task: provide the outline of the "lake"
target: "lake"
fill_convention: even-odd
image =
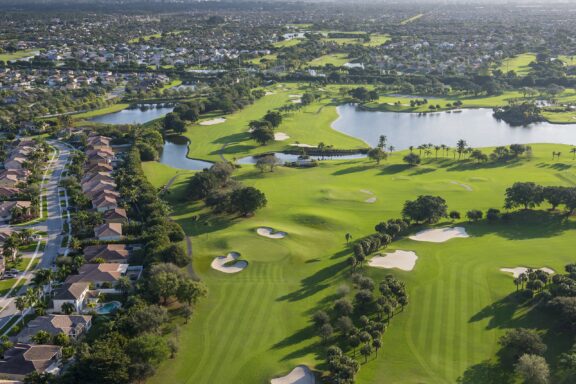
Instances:
[[[189,140],[186,137],[175,135],[166,137],[162,153],[159,162],[170,166],[177,169],[194,170],[200,170],[211,167],[212,163],[206,161],[191,159],[187,158]]]
[[[376,146],[381,135],[387,135],[389,145],[393,145],[398,150],[406,149],[412,145],[416,147],[421,144],[445,144],[453,147],[459,139],[465,139],[469,145],[476,147],[534,143],[551,143],[576,144],[576,124],[561,125],[546,123],[532,124],[526,127],[514,127],[493,118],[491,109],[465,109],[457,113],[442,112],[425,114],[363,111],[352,105],[342,105],[337,108],[339,117],[332,125],[333,129],[363,140],[371,146]],[[160,162],[179,169],[198,170],[210,167],[212,163],[187,158],[188,146],[188,138],[181,136],[173,136],[166,139]],[[280,153],[275,153],[282,162],[295,162],[299,155]],[[353,154],[339,157],[323,157],[327,160],[336,159],[351,159],[364,158],[365,154]],[[237,164],[255,164],[256,158],[249,156],[237,160]],[[310,156],[314,159],[323,159],[317,156]]]
[[[361,139],[373,147],[377,145],[380,135],[386,135],[389,145],[393,145],[397,149],[406,149],[410,146],[416,147],[421,144],[445,144],[453,147],[459,139],[465,139],[470,146],[481,147],[507,145],[518,143],[524,144],[535,143],[551,143],[576,144],[576,124],[559,125],[544,122],[532,124],[526,127],[513,127],[502,121],[496,120],[492,115],[492,109],[465,109],[457,113],[440,112],[423,114],[411,113],[381,112],[364,111],[353,105],[344,105],[337,107],[339,117],[332,125],[333,129],[354,137]]]
[[[172,112],[174,108],[172,107],[157,106],[156,104],[146,104],[143,108],[125,109],[118,112],[97,116],[88,120],[91,121],[106,124],[143,124],[162,117],[168,113]]]

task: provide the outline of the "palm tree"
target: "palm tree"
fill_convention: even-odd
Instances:
[[[516,290],[518,291],[519,290],[519,286],[522,282],[522,280],[518,277],[519,278],[514,278],[514,280],[513,281],[516,286]]]
[[[575,160],[576,158],[576,147],[572,147],[574,148],[571,148],[570,153],[574,154],[573,155],[573,160]]]
[[[457,148],[456,150],[459,156],[459,160],[461,157],[461,156],[465,151],[467,146],[467,142],[465,140],[461,139],[457,141]]]
[[[414,146],[410,145],[412,146],[409,146],[410,153],[412,153],[414,148]]]
[[[346,233],[345,236],[346,242],[348,246],[350,240],[352,239],[352,235],[350,233]]]
[[[379,139],[378,148],[383,149],[386,147],[387,139],[388,138],[384,135],[380,135]]]
[[[16,308],[22,313],[25,308],[27,308],[28,304],[28,303],[25,297],[24,296],[20,296],[16,298],[15,303]]]
[[[381,340],[379,339],[374,339],[372,342],[372,346],[373,346],[376,352],[376,357],[378,357],[378,350],[381,348],[382,344]]]
[[[441,148],[443,147],[437,145],[435,147],[434,145],[435,155],[436,159],[438,159],[438,153]]]
[[[70,302],[66,302],[62,304],[61,309],[64,314],[69,315],[73,313],[76,309],[74,305]]]
[[[391,145],[390,145],[388,149],[389,149],[390,157],[392,154],[392,153],[395,149],[395,147]]]
[[[41,287],[48,286],[48,293],[52,292],[51,291],[51,283],[53,279],[54,275],[53,271],[51,269],[45,268],[44,269],[40,269],[36,271],[32,280],[34,284],[38,287]]]

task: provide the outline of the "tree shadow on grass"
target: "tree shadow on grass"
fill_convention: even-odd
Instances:
[[[298,331],[273,345],[271,349],[278,349],[287,348],[315,338],[319,335],[316,330],[311,326],[308,326]],[[322,350],[317,343],[310,343],[285,355],[281,360],[284,361],[302,357],[311,354],[313,354],[320,358],[320,351]]]
[[[554,164],[541,162],[537,164],[538,169],[539,168],[549,168],[560,171],[564,171],[573,167],[571,164],[561,163],[552,163]]]
[[[496,234],[504,238],[514,240],[519,240],[539,238],[547,238],[557,236],[566,231],[576,229],[576,222],[569,220],[566,214],[541,210],[523,210],[510,213],[509,219],[494,222],[483,221],[476,223],[470,223],[466,224],[466,229],[469,234],[474,237],[480,237],[490,234]]]
[[[380,173],[380,175],[390,175],[400,173],[409,169],[413,168],[413,167],[407,164],[394,164],[384,167]]]
[[[373,168],[377,165],[373,164],[364,164],[362,165],[358,165],[343,169],[338,170],[332,173],[332,175],[337,176],[349,174],[358,172],[362,172]]]
[[[224,136],[220,137],[214,140],[213,143],[218,144],[227,144],[236,143],[248,140],[250,139],[250,134],[247,132],[239,132],[241,133],[230,134],[232,135]]]
[[[240,144],[235,144],[233,145],[228,145],[225,147],[221,149],[219,149],[210,153],[212,155],[217,155],[221,154],[234,155],[240,153],[246,153],[258,147],[256,145]]]
[[[486,329],[525,328],[541,328],[545,326],[546,322],[543,318],[544,313],[540,309],[538,304],[539,300],[538,298],[533,299],[534,301],[523,303],[516,291],[507,296],[487,306],[470,318],[469,322],[472,323],[484,320],[489,319]],[[522,315],[515,317],[515,313],[520,310],[524,310]],[[515,290],[512,278],[510,280],[510,288]]]
[[[500,364],[487,360],[469,367],[457,380],[457,384],[506,384],[513,383],[513,376],[508,368],[507,369]]]
[[[418,167],[420,168],[416,168],[413,172],[408,175],[411,176],[416,176],[431,173],[437,170],[435,169],[437,168],[423,167]]]
[[[345,262],[341,262],[329,266],[318,271],[312,275],[301,280],[301,288],[284,296],[277,298],[277,301],[290,301],[292,302],[301,300],[313,295],[329,287],[330,287],[329,281],[335,279],[344,269]]]

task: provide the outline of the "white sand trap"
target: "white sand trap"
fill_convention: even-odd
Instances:
[[[298,143],[300,144],[290,144],[290,146],[304,148],[315,148],[317,147],[312,145],[306,144],[302,144]]]
[[[266,91],[265,96],[270,96],[276,94],[273,92],[267,92]]]
[[[280,132],[276,132],[278,133],[274,133],[274,137],[275,141],[282,141],[286,140],[290,138],[286,133]]]
[[[466,231],[464,227],[448,227],[444,228],[441,228],[424,230],[413,235],[409,237],[411,240],[418,241],[439,243],[447,241],[454,238],[468,238],[469,236]]]
[[[314,376],[308,367],[302,365],[294,368],[288,375],[274,379],[269,382],[272,384],[315,384],[316,381]]]
[[[398,250],[391,253],[385,254],[385,256],[375,256],[369,260],[368,265],[372,267],[389,269],[396,268],[405,271],[411,271],[414,267],[418,258],[415,252]]]
[[[288,96],[290,97],[288,98],[300,98],[303,96],[300,94],[293,94]]]
[[[291,102],[295,104],[299,104],[303,102],[302,101],[301,99],[292,99]]]
[[[518,267],[514,268],[501,268],[500,271],[507,273],[512,273],[513,277],[515,278],[519,277],[522,273],[526,273],[529,268],[525,267]],[[544,267],[543,268],[539,268],[539,270],[543,271],[549,274],[553,274],[556,272],[550,268]]]
[[[449,183],[456,185],[457,185],[467,190],[467,191],[471,191],[474,189],[469,185],[465,184],[454,181],[452,181]]]
[[[236,261],[240,256],[240,254],[236,252],[231,252],[226,256],[221,256],[217,257],[212,261],[211,266],[212,268],[221,272],[230,274],[234,273],[238,273],[244,270],[248,265],[247,261],[242,260]],[[237,261],[231,265],[226,265],[232,262]]]
[[[225,118],[217,118],[213,119],[200,122],[199,125],[204,126],[208,126],[220,124],[221,124],[227,121],[226,120]]]
[[[259,227],[261,228],[257,228],[257,234],[261,236],[266,237],[273,239],[281,239],[286,238],[287,234],[286,232],[276,231],[272,228],[268,227]]]
[[[377,198],[375,197],[373,192],[369,190],[363,189],[361,189],[360,192],[373,196],[365,200],[365,203],[375,203],[377,200]]]

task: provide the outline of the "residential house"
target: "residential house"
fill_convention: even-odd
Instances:
[[[105,193],[100,195],[92,200],[92,204],[93,208],[100,212],[104,212],[118,208],[118,203],[116,197]]]
[[[103,219],[108,223],[115,223],[126,224],[128,223],[128,219],[127,214],[125,209],[121,208],[116,208],[105,211],[103,215]]]
[[[75,312],[82,313],[88,301],[90,284],[86,282],[73,282],[65,284],[55,292],[53,299],[53,304],[54,312],[62,313],[62,306],[65,303],[73,303],[75,310]]]
[[[9,222],[13,217],[15,212],[18,210],[24,215],[30,214],[32,203],[29,201],[4,201],[0,203],[0,222]]]
[[[96,260],[103,260],[107,263],[127,263],[130,253],[126,244],[102,244],[98,245],[89,246],[85,247],[83,251],[86,261],[90,263]]]
[[[123,236],[122,229],[122,224],[118,223],[106,223],[95,228],[95,235],[98,240],[107,241],[114,241],[121,240]]]
[[[0,199],[9,199],[14,197],[21,193],[19,188],[4,186],[3,186],[0,185]]]
[[[18,343],[4,353],[4,357],[0,362],[0,378],[22,381],[28,375],[35,372],[40,373],[58,373],[62,350],[62,346],[50,345],[34,345]]]
[[[68,284],[81,282],[84,283],[88,283],[99,289],[113,288],[121,277],[125,275],[128,268],[128,264],[108,263],[102,263],[100,264],[85,264],[80,267],[78,274],[69,276],[66,280]]]
[[[42,331],[48,332],[51,336],[55,336],[59,334],[65,334],[71,339],[75,340],[85,332],[87,332],[91,327],[92,316],[84,315],[56,315],[52,314],[50,315],[37,317],[29,322],[23,330],[17,335],[17,341],[21,343],[30,343],[33,336]]]

